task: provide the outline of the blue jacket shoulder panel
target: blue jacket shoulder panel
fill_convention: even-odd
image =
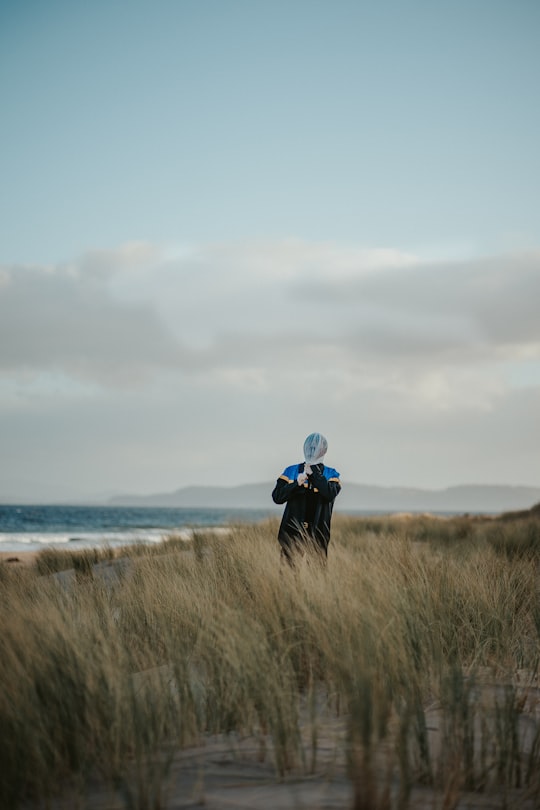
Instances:
[[[301,463],[299,464],[291,465],[286,468],[280,477],[291,483],[296,480],[301,470],[305,465]],[[335,468],[324,466],[323,474],[326,480],[339,479],[340,475],[338,471]]]
[[[301,465],[297,464],[286,467],[284,471],[280,477],[288,480],[290,484],[297,479]]]

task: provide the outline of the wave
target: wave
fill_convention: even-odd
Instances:
[[[114,547],[139,543],[149,544],[162,542],[172,535],[187,542],[193,538],[193,530],[185,527],[164,529],[135,529],[131,528],[117,531],[99,532],[0,532],[0,550],[12,552],[21,551],[33,551],[48,547],[64,546],[68,544],[76,544],[81,548],[90,548],[104,546],[110,546]]]

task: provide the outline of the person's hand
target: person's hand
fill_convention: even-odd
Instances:
[[[303,486],[306,483],[307,479],[307,474],[304,472],[299,474],[297,478],[297,482],[299,486]]]
[[[310,465],[306,464],[304,468],[304,472],[306,475],[311,475],[312,473],[312,469]]]

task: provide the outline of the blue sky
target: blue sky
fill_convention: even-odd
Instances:
[[[334,463],[349,480],[434,487],[466,481],[539,484],[540,334],[533,309],[540,271],[540,102],[540,7],[535,0],[431,2],[172,0],[76,3],[50,1],[0,4],[0,87],[3,113],[0,182],[0,447],[10,464],[0,489],[46,496],[45,479],[56,492],[155,491],[192,483],[232,483],[270,479],[297,456],[306,432],[327,432]],[[269,438],[267,454],[257,449],[261,434]]]

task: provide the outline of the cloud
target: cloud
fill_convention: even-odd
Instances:
[[[156,246],[138,242],[107,251],[94,250],[62,266],[8,266],[0,268],[0,370],[20,374],[62,373],[75,378],[92,379],[107,386],[135,384],[163,371],[194,373],[215,369],[230,370],[254,366],[254,376],[261,376],[261,365],[272,366],[274,361],[313,353],[313,336],[318,330],[324,312],[306,311],[302,301],[289,300],[288,291],[301,278],[323,279],[330,271],[341,278],[382,265],[397,266],[412,260],[408,256],[392,250],[353,250],[324,244],[314,245],[292,240],[281,243],[215,245],[184,251],[172,258]]]
[[[0,288],[0,370],[21,373],[52,371],[99,381],[105,384],[127,384],[147,377],[157,367],[176,365],[183,360],[181,349],[152,308],[144,304],[123,304],[112,299],[104,284],[101,259],[89,267],[87,257],[80,264],[55,268],[37,267],[2,267],[3,284]],[[115,269],[105,265],[108,273]]]
[[[377,312],[382,353],[393,333],[407,342],[407,335],[425,332],[425,345],[428,349],[429,337],[444,344],[443,336],[457,345],[483,344],[495,351],[507,347],[528,345],[535,349],[540,341],[540,321],[537,316],[537,302],[540,298],[540,251],[526,254],[491,257],[474,260],[440,264],[422,263],[398,269],[386,268],[379,272],[339,282],[327,280],[311,284],[302,283],[297,291],[315,303],[330,303],[341,312],[341,318],[347,321],[352,311],[357,315],[365,315],[370,322]]]
[[[535,429],[540,395],[540,340],[535,308],[540,293],[537,253],[438,264],[397,251],[368,250],[329,244],[308,244],[297,241],[183,247],[175,252],[140,243],[109,251],[92,251],[64,266],[0,267],[0,409],[3,458],[9,459],[9,474],[47,476],[52,456],[67,480],[78,480],[88,492],[107,486],[151,492],[191,483],[241,483],[248,480],[270,480],[283,464],[283,448],[296,448],[311,429],[329,434],[332,460],[348,480],[437,486],[465,480],[526,482],[537,480],[538,433]],[[273,437],[262,450],[261,437]]]
[[[540,253],[435,264],[396,250],[371,250],[290,240],[281,242],[212,245],[181,249],[176,255],[141,242],[106,251],[92,251],[70,264],[58,267],[5,267],[0,269],[0,368],[13,375],[53,373],[97,383],[105,388],[144,384],[180,374],[202,389],[214,384],[240,391],[286,390],[287,386],[328,387],[337,400],[358,391],[378,391],[397,398],[408,407],[436,409],[493,407],[518,376],[540,382],[530,361],[540,357],[540,326],[535,307],[540,295]]]

